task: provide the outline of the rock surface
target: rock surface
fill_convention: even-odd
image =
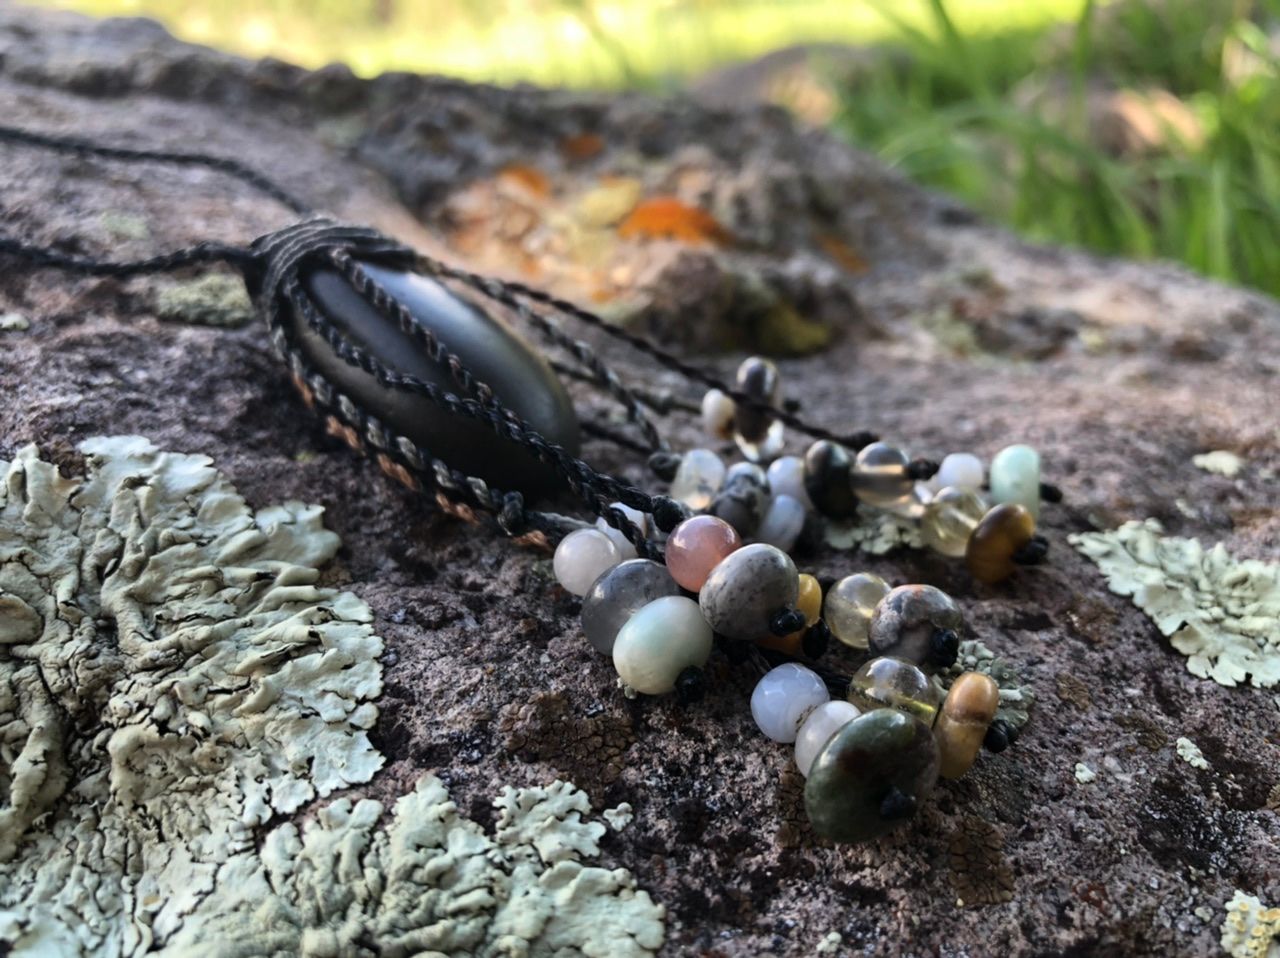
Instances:
[[[820,577],[868,569],[895,583],[925,581],[952,593],[985,643],[1019,665],[1040,703],[1018,746],[939,789],[913,828],[853,849],[819,845],[803,825],[799,779],[788,752],[757,734],[747,707],[753,677],[713,659],[713,692],[696,707],[620,696],[612,669],[580,636],[576,600],[552,585],[547,558],[432,510],[312,425],[255,323],[231,330],[160,321],[156,296],[174,280],[91,281],[3,262],[0,313],[26,318],[0,331],[0,460],[27,442],[78,474],[76,444],[87,436],[138,433],[162,448],[209,455],[253,506],[293,499],[323,503],[344,547],[324,578],[369,602],[386,645],[381,716],[370,736],[388,765],[351,797],[393,802],[427,771],[438,776],[470,819],[491,823],[495,784],[542,785],[560,776],[586,790],[597,809],[629,802],[635,822],[601,840],[601,865],[625,867],[667,912],[666,954],[811,954],[821,944],[847,954],[1212,954],[1234,889],[1280,902],[1280,718],[1272,690],[1222,687],[1187,673],[1182,656],[1065,541],[1068,534],[1153,516],[1170,534],[1224,542],[1238,558],[1278,559],[1280,308],[1260,296],[1203,281],[1175,268],[1029,246],[901,180],[823,133],[795,129],[779,111],[713,112],[678,101],[487,88],[399,74],[361,82],[340,67],[309,73],[274,62],[250,63],[178,43],[145,20],[102,21],[8,8],[0,11],[0,114],[12,125],[238,157],[286,182],[308,201],[474,267],[532,280],[616,314],[727,374],[737,358],[710,355],[715,346],[827,349],[781,363],[785,389],[814,418],[844,429],[868,427],[930,457],[965,448],[987,457],[1012,440],[1034,444],[1067,503],[1043,511],[1052,563],[998,587],[975,586],[957,563],[910,550],[873,558],[825,551],[806,563]],[[136,256],[206,238],[240,242],[284,224],[288,215],[236,183],[207,172],[91,162],[2,147],[0,229],[84,253]],[[587,458],[653,487],[638,461],[611,447],[589,442]],[[611,350],[619,369],[659,388],[682,388],[639,357]],[[1196,468],[1193,455],[1232,451],[1245,463],[1234,478]],[[663,422],[677,448],[702,442],[694,415]],[[1172,743],[1184,737],[1202,750],[1207,769],[1183,761]]]

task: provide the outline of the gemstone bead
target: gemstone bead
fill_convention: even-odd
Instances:
[[[909,458],[903,450],[878,441],[863,448],[854,461],[851,477],[853,491],[862,502],[877,508],[890,508],[903,505],[910,501],[914,487],[914,481],[908,473]]]
[[[947,629],[962,637],[965,625],[963,614],[952,598],[942,591],[930,585],[903,585],[892,590],[880,601],[871,619],[868,632],[870,652],[880,656],[891,656],[919,665],[928,664],[934,653],[934,633]]]
[[[930,483],[934,489],[953,487],[977,492],[982,488],[984,480],[984,469],[982,461],[975,455],[968,453],[953,453],[944,457],[937,472]]]
[[[753,463],[738,463],[728,470],[721,488],[713,501],[710,509],[711,513],[734,527],[742,537],[748,538],[754,535],[768,505],[769,497],[766,474],[761,467]]]
[[[704,429],[709,438],[720,440],[732,439],[735,407],[733,399],[721,390],[712,388],[704,394],[701,404],[701,416]]]
[[[966,566],[974,578],[984,583],[995,584],[1009,577],[1018,568],[1011,557],[1032,538],[1035,532],[1035,520],[1031,513],[1021,505],[1008,503],[994,507],[986,514],[969,537],[965,555]]]
[[[930,678],[916,666],[903,660],[889,657],[879,657],[864,663],[850,680],[848,700],[864,711],[882,708],[895,709],[921,720],[931,726],[936,716],[940,700],[939,690]]]
[[[822,592],[821,585],[815,577],[809,574],[799,574],[798,579],[798,593],[796,607],[804,617],[805,623],[803,628],[786,636],[777,636],[769,633],[756,640],[756,644],[792,655],[802,654],[805,631],[820,619],[822,606]]]
[[[944,555],[961,558],[965,553],[969,537],[987,510],[977,493],[967,488],[949,486],[941,489],[926,506],[920,527],[922,540],[926,545]]]
[[[858,501],[851,486],[852,460],[847,450],[842,446],[826,440],[819,440],[809,446],[804,458],[804,480],[807,493],[816,510],[825,516],[833,518],[850,518],[857,511]]]
[[[823,680],[812,670],[797,663],[786,663],[771,670],[758,681],[751,698],[751,711],[756,724],[768,738],[781,743],[795,742],[799,728],[812,710],[829,701],[830,695]]]
[[[750,357],[742,362],[737,371],[736,382],[738,389],[755,400],[775,406],[780,398],[780,376],[775,364],[761,357]],[[735,410],[734,427],[736,436],[748,443],[758,443],[764,440],[773,419],[767,411],[738,406]]]
[[[742,545],[741,537],[727,522],[713,516],[702,515],[690,518],[676,526],[668,538],[665,549],[665,558],[670,575],[680,586],[693,592],[699,591],[712,571],[723,559]]]
[[[940,709],[934,731],[939,747],[941,776],[948,779],[960,778],[972,765],[981,748],[988,729],[997,712],[999,701],[999,687],[990,676],[976,672],[965,672],[955,679]]]
[[[771,495],[788,495],[801,503],[806,510],[813,510],[813,504],[809,497],[805,483],[805,467],[802,459],[795,456],[783,456],[773,461],[768,468],[767,478]]]
[[[824,603],[824,618],[833,635],[844,644],[857,649],[868,648],[868,633],[871,619],[877,605],[891,590],[889,584],[879,577],[869,573],[858,573],[842,578],[829,590]]]
[[[792,550],[804,527],[806,516],[805,508],[799,501],[788,495],[776,495],[769,503],[764,515],[758,526],[755,535],[756,540],[775,546],[787,552]]]
[[[612,652],[615,669],[627,685],[644,694],[656,695],[672,691],[681,672],[686,668],[704,666],[712,648],[713,634],[695,602],[685,596],[666,596],[654,600],[635,612],[617,634]]]
[[[993,458],[990,473],[990,493],[993,502],[997,504],[1013,503],[1021,505],[1029,511],[1033,519],[1038,519],[1040,503],[1040,456],[1032,447],[1024,445],[1013,445],[1003,449]]]
[[[647,559],[633,559],[619,563],[597,578],[582,601],[581,622],[586,638],[595,649],[604,654],[611,654],[617,634],[635,612],[659,597],[680,595],[680,588],[664,565]]]
[[[576,530],[564,538],[556,548],[553,560],[553,568],[556,579],[567,591],[577,596],[585,596],[598,577],[621,561],[618,550],[610,538],[595,528]]]
[[[857,707],[847,701],[833,700],[817,706],[802,723],[795,739],[795,762],[802,775],[807,777],[814,761],[822,748],[840,728],[861,714]]]
[[[623,561],[636,558],[638,554],[633,543],[618,529],[610,525],[603,516],[596,520],[596,527],[613,541]],[[638,510],[627,506],[619,502],[614,502],[610,506],[623,512],[640,530],[644,534],[648,534],[648,517]]]
[[[782,421],[774,420],[769,426],[762,440],[758,442],[749,442],[735,434],[735,439],[739,449],[745,458],[753,462],[767,462],[771,460],[781,452],[785,443],[785,429]]]
[[[811,766],[804,792],[805,808],[812,826],[820,836],[839,842],[861,842],[881,836],[910,818],[936,782],[939,762],[938,749],[931,730],[919,720],[895,710],[877,709],[858,716],[838,729],[819,752]]]
[[[715,631],[731,639],[752,640],[768,634],[771,619],[781,610],[795,607],[799,591],[798,574],[794,564],[787,554],[773,546],[759,543],[743,547],[730,554],[715,567],[700,590],[699,603],[705,617]]]
[[[671,497],[695,510],[703,510],[710,506],[726,475],[726,467],[718,455],[707,449],[691,449],[684,453],[669,491]]]

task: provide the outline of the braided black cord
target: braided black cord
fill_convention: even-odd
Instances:
[[[675,410],[696,414],[701,413],[701,407],[697,404],[684,399],[667,390],[654,390],[640,385],[628,385],[628,389],[637,401],[660,415],[666,415]],[[594,377],[577,367],[552,359],[549,364],[563,378],[589,383],[596,383]]]

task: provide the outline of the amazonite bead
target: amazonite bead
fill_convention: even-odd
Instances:
[[[704,429],[709,438],[720,440],[732,439],[735,407],[733,399],[721,390],[713,388],[704,394],[701,404],[701,416]]]
[[[556,579],[567,591],[577,596],[584,596],[598,577],[621,561],[619,551],[610,538],[595,528],[576,530],[564,538],[557,547],[553,559],[553,568]]]
[[[582,601],[581,622],[585,636],[595,649],[604,654],[611,654],[617,634],[636,612],[657,598],[680,595],[680,588],[664,565],[647,559],[633,559],[621,563],[608,570],[595,581]]]
[[[913,664],[896,658],[880,657],[864,663],[850,680],[848,700],[863,711],[882,708],[894,709],[919,719],[931,727],[940,703],[940,690],[925,673]]]
[[[786,552],[790,552],[802,532],[806,516],[805,508],[799,501],[788,495],[777,495],[771,500],[755,534],[756,541],[773,545]]]
[[[993,458],[990,473],[990,495],[995,504],[1017,504],[1027,509],[1034,519],[1038,519],[1040,506],[1040,482],[1041,478],[1040,457],[1037,451],[1028,445],[1013,445],[1003,449]]]
[[[868,648],[870,622],[877,605],[892,589],[882,578],[869,573],[857,573],[843,578],[834,584],[827,593],[824,603],[824,618],[830,631],[842,643],[856,649]]]
[[[786,663],[769,671],[757,683],[751,697],[751,711],[756,724],[768,738],[781,743],[795,742],[799,728],[810,712],[830,699],[829,691],[821,678],[810,669],[797,663]]]
[[[953,487],[977,492],[982,488],[984,480],[984,469],[982,461],[975,455],[968,453],[951,453],[944,458],[931,483],[933,488],[938,489]]]
[[[667,596],[652,601],[633,614],[617,634],[612,651],[615,668],[624,683],[639,692],[654,695],[667,693],[674,689],[676,680],[684,668],[704,666],[712,648],[713,634],[695,602],[683,596]]]
[[[705,617],[715,631],[731,639],[752,640],[768,634],[772,617],[784,609],[796,607],[799,591],[798,571],[787,554],[774,546],[758,543],[743,547],[731,553],[714,568],[699,592],[699,604]]]
[[[807,777],[819,752],[839,729],[861,714],[857,707],[847,701],[833,700],[824,703],[813,709],[800,727],[795,740],[795,762],[801,774]]]
[[[939,491],[925,508],[920,527],[922,541],[927,546],[949,557],[962,557],[965,553],[970,535],[986,513],[986,506],[976,492],[966,488],[947,486]]]
[[[948,631],[955,633],[954,643],[963,637],[965,626],[963,612],[949,595],[933,586],[913,584],[894,588],[880,601],[873,614],[868,628],[869,649],[876,656],[891,656],[919,665],[925,665],[935,658],[935,632]]]
[[[804,792],[805,807],[810,823],[820,836],[839,842],[861,842],[883,835],[913,816],[938,779],[939,752],[930,728],[917,719],[892,709],[877,709],[860,715],[838,729],[819,752],[810,769]]]
[[[607,536],[616,546],[623,561],[636,558],[638,554],[634,545],[620,530],[610,525],[605,518],[601,517],[596,520],[596,527]],[[613,502],[611,506],[622,511],[640,530],[644,534],[648,534],[648,517],[638,510],[627,506],[619,502]]]
[[[806,510],[813,510],[813,504],[809,497],[805,482],[805,468],[803,460],[796,456],[783,456],[770,463],[767,475],[770,492],[774,495],[787,495],[800,502]]]
[[[707,449],[691,449],[684,453],[670,488],[670,497],[696,510],[704,510],[709,507],[725,479],[726,467],[718,455]]]
[[[865,447],[855,457],[851,477],[851,483],[854,492],[861,501],[873,507],[887,509],[906,505],[910,502],[915,484],[908,471],[910,461],[906,453],[900,449],[878,441]]]

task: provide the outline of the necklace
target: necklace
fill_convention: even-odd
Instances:
[[[997,582],[1045,558],[1048,543],[1034,532],[1040,501],[1061,498],[1054,487],[1040,483],[1038,455],[1027,446],[1011,446],[992,460],[988,485],[982,462],[964,452],[936,462],[911,458],[866,431],[842,436],[807,422],[783,401],[778,369],[757,356],[743,362],[733,386],[586,310],[525,285],[486,278],[421,254],[373,229],[342,224],[313,212],[285,188],[234,160],[205,154],[136,150],[0,126],[0,142],[126,162],[148,161],[207,167],[241,180],[302,218],[245,246],[206,242],[138,261],[103,261],[0,234],[0,252],[40,266],[118,279],[223,263],[240,271],[280,359],[305,402],[353,449],[375,459],[384,472],[463,519],[488,516],[511,538],[555,548],[554,575],[567,591],[582,598],[582,629],[592,647],[611,657],[626,694],[670,694],[687,703],[704,695],[712,649],[763,673],[751,697],[752,715],[767,738],[794,745],[809,817],[819,835],[847,843],[874,838],[912,817],[939,777],[956,778],[969,769],[983,746],[996,753],[1015,740],[1026,710],[1001,715],[1003,663],[973,653],[957,603],[932,585],[891,585],[866,572],[825,583],[799,572],[790,554],[813,528],[879,510],[918,524],[923,543],[942,554],[961,558],[979,581]],[[630,387],[588,345],[564,332],[565,318],[626,344],[706,390],[699,405]],[[579,459],[584,431],[645,455],[652,473],[671,483],[667,495],[652,495]],[[729,467],[710,448],[673,453],[648,414],[673,409],[698,413],[712,440],[734,442],[746,460]],[[619,405],[639,438],[578,419],[562,379],[591,383]],[[525,504],[566,489],[596,518],[596,525]],[[512,315],[571,360],[554,364],[497,318],[497,310]],[[851,677],[821,664],[833,639],[869,658]],[[803,458],[781,455],[787,426],[816,439]]]

